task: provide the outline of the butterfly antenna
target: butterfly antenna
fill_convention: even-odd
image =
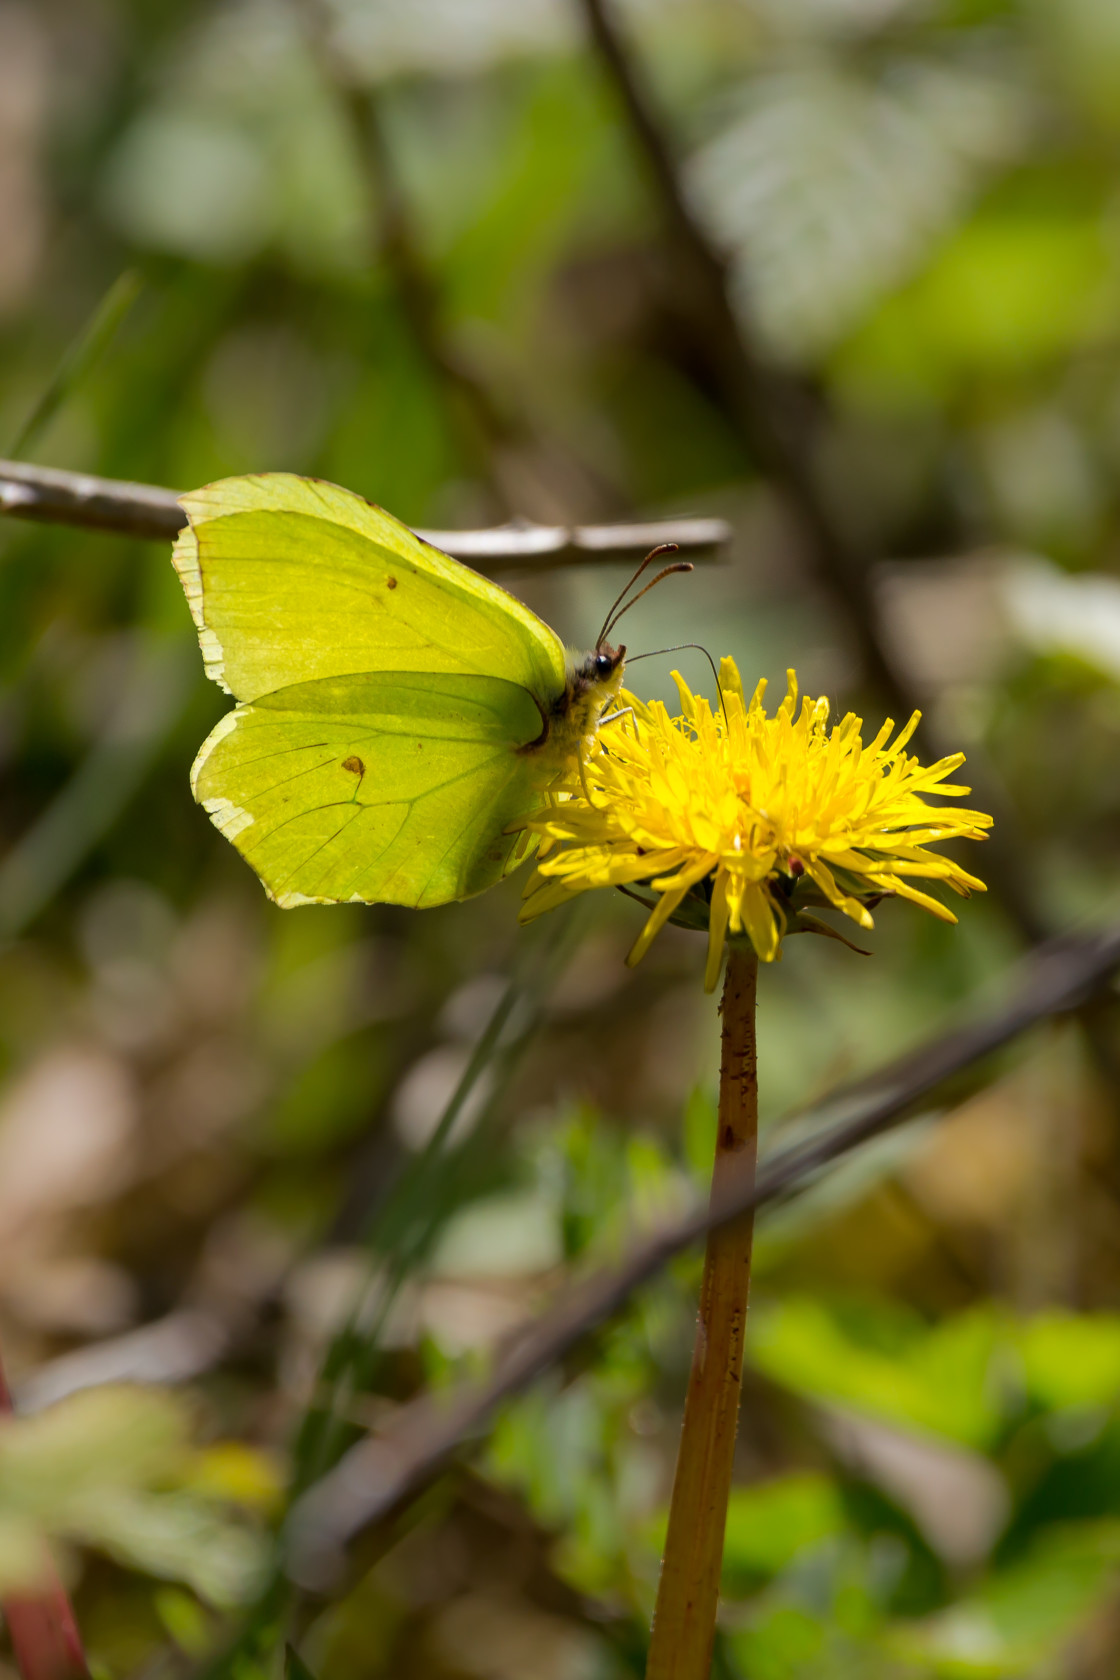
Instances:
[[[679,545],[671,542],[654,547],[645,557],[622,589],[609,610],[595,644],[596,648],[601,647],[615,619],[617,610],[631,589],[635,585],[646,569],[654,560],[666,554],[679,552]]]
[[[692,562],[680,561],[664,567],[647,584],[620,607],[609,621],[603,632],[603,636],[612,632],[619,619],[646,594],[667,577],[674,574],[691,572],[694,568]]]
[[[703,653],[710,666],[719,696],[720,706],[724,719],[725,727],[729,727],[729,723],[724,694],[715,663],[708,649],[701,644],[679,644],[660,650],[653,650],[629,657],[628,663],[632,664],[646,658],[666,655],[687,649],[692,649]]]

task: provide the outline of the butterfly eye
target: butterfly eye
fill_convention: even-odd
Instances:
[[[595,673],[601,679],[605,679],[611,675],[614,669],[615,662],[607,654],[600,653],[595,656]]]

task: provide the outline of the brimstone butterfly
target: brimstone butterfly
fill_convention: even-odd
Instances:
[[[172,555],[197,627],[208,674],[240,702],[213,729],[192,767],[192,790],[217,826],[251,864],[278,905],[383,901],[424,908],[471,896],[499,882],[530,852],[534,841],[515,825],[541,807],[547,787],[583,753],[622,681],[625,649],[608,646],[609,620],[591,653],[567,657],[558,636],[510,593],[416,537],[406,526],[353,493],[324,482],[278,473],[227,479],[180,498],[188,521]]]

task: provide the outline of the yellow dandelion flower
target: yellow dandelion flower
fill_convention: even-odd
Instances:
[[[894,724],[890,719],[867,746],[861,738],[862,720],[850,713],[829,730],[827,699],[798,701],[797,677],[789,671],[787,695],[772,718],[763,708],[764,680],[747,703],[735,663],[724,658],[719,676],[723,703],[715,711],[674,672],[684,715],[674,719],[663,705],[623,696],[626,713],[602,728],[582,770],[552,792],[550,805],[527,825],[541,836],[537,865],[526,887],[521,919],[527,921],[592,887],[647,885],[658,897],[628,960],[636,963],[668,919],[709,928],[706,989],[715,988],[727,937],[746,936],[764,962],[777,958],[786,931],[833,931],[806,913],[806,905],[834,906],[865,928],[873,926],[870,907],[888,893],[908,898],[948,922],[957,920],[949,909],[913,883],[917,880],[944,882],[962,897],[985,886],[962,867],[928,848],[950,838],[982,839],[993,819],[982,813],[926,803],[930,796],[959,797],[971,790],[945,780],[965,759],[959,752],[925,768],[904,750],[920,718],[917,712],[888,746]]]

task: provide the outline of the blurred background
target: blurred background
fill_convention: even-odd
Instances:
[[[760,987],[762,1113],[772,1140],[786,1114],[942,1028],[966,999],[998,997],[1006,969],[1033,939],[1115,908],[1120,879],[1120,17],[1114,0],[616,0],[608,13],[583,0],[0,0],[0,454],[183,489],[245,470],[290,469],[335,479],[427,527],[722,514],[734,529],[728,553],[648,597],[626,624],[632,651],[688,638],[784,691],[784,672],[878,724],[922,705],[921,754],[959,748],[1000,840],[961,859],[993,884],[953,928],[885,904],[865,958],[824,940],[794,940]],[[472,1370],[570,1273],[608,1259],[707,1181],[719,1032],[697,937],[671,928],[636,972],[622,965],[641,913],[618,894],[517,931],[518,883],[436,913],[353,907],[280,912],[190,799],[188,767],[226,701],[207,681],[166,546],[7,521],[0,534],[0,1341],[25,1422],[0,1451],[0,1590],[10,1590],[34,1533],[53,1537],[99,1676],[186,1675],[257,1607],[284,1502],[361,1429]],[[747,1680],[924,1675],[1110,1679],[1120,1670],[1120,1014],[1106,1004],[1037,1028],[927,1114],[761,1223],[717,1674]],[[225,1674],[278,1674],[286,1635],[319,1680],[612,1680],[641,1673],[691,1341],[698,1258],[688,1257],[499,1419],[462,1464],[366,1541],[353,1578],[321,1597],[272,1596]],[[610,565],[503,578],[575,645],[588,645],[626,569]],[[473,1054],[478,1073],[437,1168],[415,1168]],[[638,692],[670,698],[669,666],[711,689],[700,654],[635,666]],[[153,1387],[109,1395],[90,1385],[137,1376]]]

